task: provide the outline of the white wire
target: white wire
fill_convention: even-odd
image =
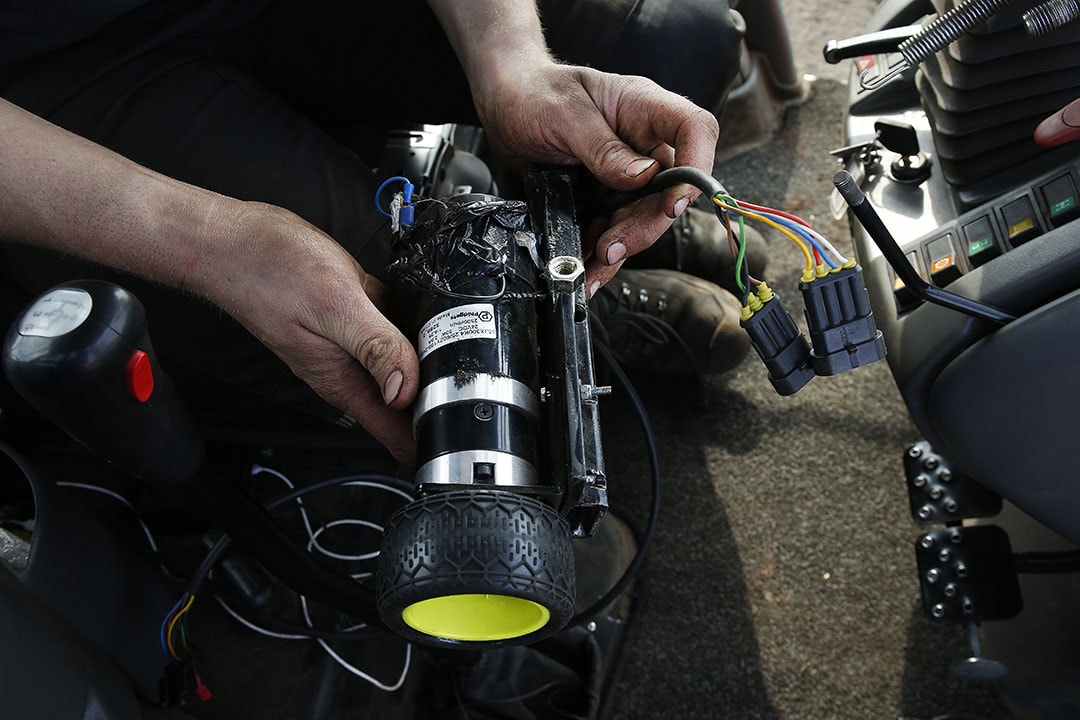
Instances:
[[[810,234],[830,253],[834,256],[838,263],[846,262],[848,258],[837,250],[822,234],[808,226],[799,226]]]
[[[125,505],[132,513],[145,535],[149,545],[154,553],[158,553],[158,547],[149,529],[138,513],[133,504],[125,497],[111,490],[100,486],[75,482],[61,481],[56,483],[56,486],[80,489],[99,493],[111,497]]]
[[[238,622],[258,634],[277,639],[296,640],[306,640],[311,639],[311,635],[291,634],[287,634],[271,631],[261,627],[243,617],[230,606],[219,596],[214,596],[221,607]]]
[[[265,472],[282,481],[290,490],[294,490],[295,486],[290,479],[279,471],[256,464],[251,467],[251,475],[257,475]],[[298,507],[307,532],[310,538],[312,532],[312,527],[301,497],[296,497],[296,503]]]
[[[405,657],[401,673],[396,681],[391,685],[385,684],[352,665],[339,656],[328,644],[324,639],[315,638],[324,651],[344,669],[380,689],[389,692],[397,691],[403,685],[411,665],[412,643],[406,643]]]
[[[374,529],[381,533],[384,528],[380,525],[363,519],[347,518],[329,522],[321,526],[311,535],[308,547],[309,552],[313,547],[324,555],[331,558],[344,561],[358,561],[374,559],[380,554],[378,550],[357,555],[345,555],[328,550],[318,542],[318,536],[331,528],[344,525],[357,525]]]
[[[282,639],[314,639],[322,648],[340,667],[381,690],[392,692],[402,687],[411,667],[412,643],[406,643],[405,657],[401,672],[395,683],[387,684],[357,668],[334,651],[324,639],[298,635],[291,635],[273,632],[260,627],[240,616],[222,600],[217,598],[223,608],[239,622],[255,632],[268,637]],[[335,559],[350,561],[373,559],[379,555],[379,551],[352,556],[335,553],[323,547],[318,541],[318,536],[326,530],[339,525],[361,525],[383,532],[383,527],[366,520],[355,518],[338,519],[324,524],[315,531],[312,527],[302,500],[298,497],[297,502],[309,539],[307,548],[310,553],[314,548],[324,555]],[[365,487],[392,492],[411,502],[414,497],[399,489],[385,484],[361,479],[361,475],[341,476],[341,486]],[[251,475],[267,473],[283,482],[291,491],[296,486],[282,472],[259,465],[252,465]],[[305,596],[299,595],[302,611],[307,626],[314,629]],[[368,626],[364,622],[342,630],[348,633]],[[370,576],[370,572],[351,576],[355,579]]]
[[[396,691],[402,686],[410,668],[412,644],[406,642],[406,653],[401,673],[393,685],[387,685],[349,663],[334,651],[323,638],[315,638],[324,651],[344,669],[353,674],[367,681],[380,689],[390,692]],[[305,596],[300,596],[302,612],[305,620],[309,627],[313,626]]]
[[[352,475],[350,476],[344,476],[340,478],[342,486],[361,487],[367,487],[391,492],[400,496],[408,502],[414,501],[414,497],[408,493],[398,488],[378,482],[363,480],[349,480],[349,478],[359,478],[363,476],[359,475]]]

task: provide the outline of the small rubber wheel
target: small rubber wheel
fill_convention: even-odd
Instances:
[[[385,528],[377,575],[377,599],[380,615],[388,627],[404,637],[432,646],[482,648],[535,642],[562,629],[573,615],[576,592],[572,537],[568,523],[554,508],[535,498],[507,491],[485,489],[437,492],[418,499],[398,511]]]

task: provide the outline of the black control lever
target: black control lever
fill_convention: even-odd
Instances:
[[[10,384],[36,409],[77,440],[126,471],[158,485],[187,484],[201,513],[219,527],[290,588],[361,620],[379,623],[372,593],[346,575],[318,563],[276,523],[256,501],[221,478],[206,466],[204,441],[151,348],[144,307],[134,295],[110,282],[83,280],[57,286],[36,299],[11,328],[3,346],[3,367]]]
[[[925,301],[955,310],[977,318],[985,319],[1003,325],[1014,320],[1015,316],[997,308],[950,292],[930,284],[921,278],[909,262],[891,234],[851,175],[845,170],[840,170],[833,178],[834,185],[897,275],[912,293]]]
[[[868,55],[896,52],[901,43],[913,36],[921,30],[921,25],[915,25],[887,29],[842,40],[829,40],[822,51],[826,61],[831,64],[836,64],[846,59],[856,58]]]
[[[167,375],[162,371],[150,343],[143,306],[129,292],[111,283],[86,280],[59,285],[36,299],[9,331],[4,347],[3,367],[11,385],[45,416],[77,440],[126,471],[160,485],[173,485],[186,481],[204,461],[204,443]]]

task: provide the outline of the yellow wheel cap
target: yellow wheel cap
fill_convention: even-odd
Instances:
[[[477,642],[502,640],[525,636],[542,628],[549,622],[550,612],[546,607],[532,601],[511,596],[487,594],[461,594],[433,598],[414,603],[403,610],[402,619],[410,627],[424,634],[445,639]]]

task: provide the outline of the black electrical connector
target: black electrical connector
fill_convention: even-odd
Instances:
[[[833,270],[822,272],[800,283],[813,350],[810,355],[810,363],[816,374],[826,376],[835,375],[885,358],[886,351],[881,331],[876,327],[868,294],[862,278],[861,268],[854,262]]]
[[[164,669],[163,675],[159,681],[159,704],[163,707],[170,707],[189,706],[196,702],[207,702],[212,699],[212,693],[201,677],[198,659],[194,657],[187,660],[178,660],[170,662]]]
[[[756,296],[751,294],[749,303],[743,307],[740,323],[750,338],[752,345],[768,370],[768,378],[779,395],[792,395],[807,384],[816,375],[810,364],[811,348],[789,314],[765,283],[759,283]]]

